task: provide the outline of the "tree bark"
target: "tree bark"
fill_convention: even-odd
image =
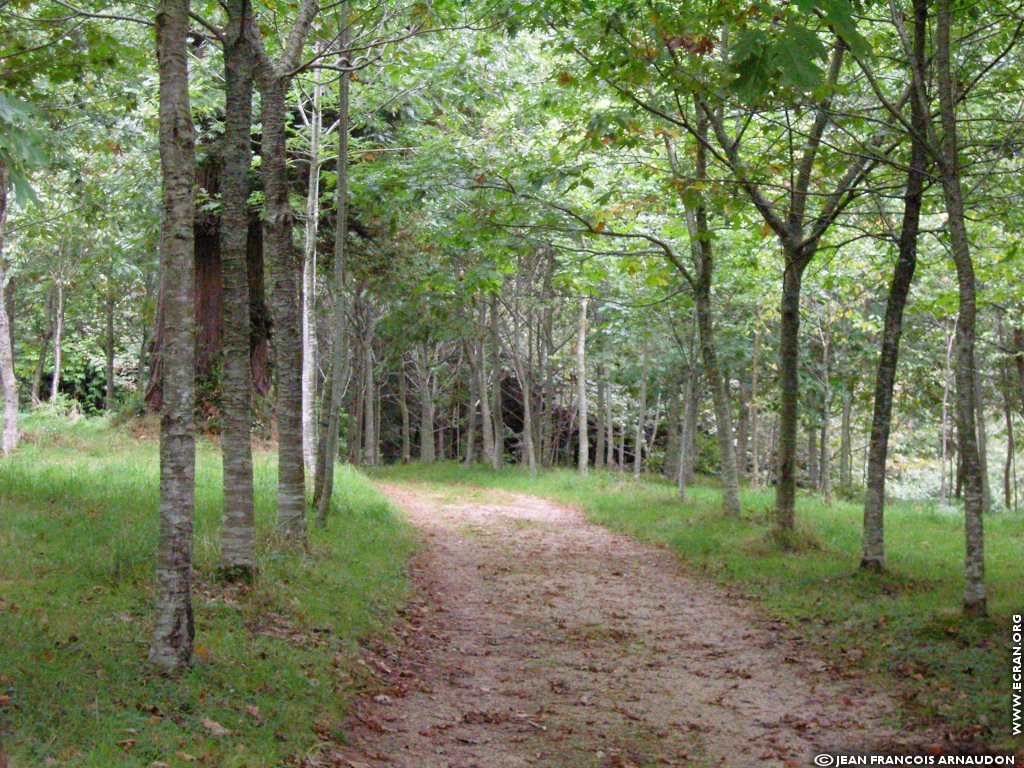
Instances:
[[[850,486],[852,482],[851,427],[852,415],[852,395],[847,386],[843,391],[841,397],[841,424],[840,447],[840,486],[846,488]]]
[[[492,469],[500,470],[504,462],[505,446],[505,431],[503,411],[503,398],[500,336],[499,335],[498,297],[495,292],[491,295],[490,320],[490,332],[491,344],[494,351],[493,379],[492,384],[492,411],[494,426],[494,450],[492,458]]]
[[[374,374],[373,339],[374,332],[371,319],[367,317],[368,326],[363,346],[364,358],[363,372],[365,377],[364,390],[365,403],[364,408],[364,427],[363,436],[364,454],[363,458],[366,465],[373,466],[377,464],[378,437],[377,437],[375,405],[376,382]]]
[[[595,469],[600,469],[604,467],[606,462],[606,432],[604,420],[605,413],[606,387],[603,366],[598,364],[596,368],[597,388],[596,413],[596,441],[594,459]]]
[[[317,437],[316,399],[318,379],[318,340],[316,324],[316,294],[317,236],[319,215],[320,137],[322,126],[321,98],[323,87],[318,76],[314,83],[309,119],[310,139],[310,156],[304,228],[304,246],[302,288],[302,435],[304,463],[307,472],[315,474]]]
[[[585,297],[580,300],[579,321],[576,355],[577,361],[578,399],[578,423],[579,445],[578,470],[581,475],[586,475],[589,467],[589,433],[586,376],[586,354],[587,312],[588,299]]]
[[[56,282],[56,300],[54,342],[54,369],[51,383],[50,402],[56,402],[59,392],[62,370],[62,343],[64,320],[64,311],[65,289],[62,278],[58,278]]]
[[[116,306],[116,298],[112,288],[108,288],[108,293],[105,303],[105,328],[106,334],[105,345],[105,400],[104,405],[105,409],[109,414],[114,411],[116,403],[115,391],[114,370],[115,347],[114,318]]]
[[[287,95],[293,71],[299,63],[304,43],[319,7],[316,0],[301,0],[284,49],[276,63],[270,60],[258,37],[259,80],[262,102],[262,165],[265,200],[264,249],[270,263],[273,286],[272,308],[275,336],[274,344],[277,382],[275,412],[278,436],[277,528],[284,538],[304,543],[306,539],[305,469],[302,434],[302,337],[300,282],[302,263],[293,239],[294,215],[290,206],[287,167]]]
[[[754,330],[754,337],[752,357],[750,398],[749,402],[750,418],[751,468],[751,484],[754,489],[759,488],[761,483],[759,455],[759,446],[760,442],[759,427],[758,384],[760,343],[760,314],[758,313]]]
[[[785,267],[781,308],[779,366],[780,403],[779,414],[776,480],[776,500],[772,523],[774,536],[781,544],[787,544],[795,529],[796,463],[799,392],[799,349],[800,299],[803,272],[810,259],[809,255],[801,252],[790,252],[785,255]]]
[[[7,264],[3,254],[4,234],[7,213],[9,181],[9,170],[4,160],[0,157],[0,382],[4,393],[3,429],[0,447],[4,456],[8,455],[16,448],[18,440],[18,412],[19,408],[17,382],[14,369],[13,347],[10,316],[8,311],[6,289],[8,281]]]
[[[331,377],[329,387],[325,387],[323,408],[328,410],[326,437],[323,441],[323,455],[319,457],[316,485],[321,489],[317,499],[317,518],[321,525],[326,521],[332,502],[335,463],[337,459],[340,434],[340,419],[349,372],[347,342],[346,271],[345,267],[347,240],[349,111],[350,105],[349,93],[350,77],[346,71],[348,64],[348,4],[347,0],[341,4],[339,12],[340,36],[339,45],[342,51],[337,64],[343,70],[338,80],[338,151],[336,165],[336,217],[333,278],[334,288],[334,302],[331,326]]]
[[[433,463],[435,459],[434,407],[433,389],[431,380],[432,376],[428,357],[429,353],[426,342],[420,342],[416,357],[416,363],[420,401],[420,442],[419,461],[423,463]]]
[[[40,335],[40,347],[34,372],[30,396],[32,407],[38,406],[41,401],[41,389],[49,347],[54,331],[54,321],[53,316],[55,309],[55,287],[51,286],[47,293],[47,297],[44,307],[43,329]],[[142,368],[140,363],[140,377]]]
[[[402,454],[401,459],[402,464],[407,464],[411,462],[411,440],[410,417],[408,403],[408,394],[407,375],[405,370],[404,359],[400,359],[398,368],[399,390],[399,402],[401,421]]]
[[[220,227],[221,268],[223,283],[223,377],[222,398],[223,420],[222,440],[224,493],[221,526],[221,571],[228,580],[250,581],[253,577],[255,566],[254,497],[251,434],[252,374],[250,364],[250,303],[248,273],[248,207],[254,73],[254,58],[250,41],[252,13],[248,0],[228,0],[229,21],[224,44],[225,89],[226,99]]]
[[[825,505],[832,505],[833,497],[831,477],[831,453],[830,446],[831,432],[830,428],[832,391],[831,386],[831,327],[827,326],[823,340],[823,376],[822,419],[821,438],[820,442],[821,456],[819,464],[819,486]]]
[[[191,600],[192,554],[195,479],[194,406],[194,281],[193,235],[195,158],[194,125],[189,98],[188,63],[189,0],[162,0],[156,12],[159,83],[159,130],[162,179],[162,205],[160,255],[166,306],[163,355],[165,361],[160,439],[160,496],[155,615],[149,658],[165,674],[179,674],[190,662],[194,638],[194,624]]]
[[[963,466],[966,545],[965,562],[964,613],[969,616],[984,616],[987,612],[984,561],[983,513],[983,480],[977,438],[975,368],[976,282],[965,218],[965,206],[960,176],[956,105],[951,59],[951,29],[953,12],[951,0],[937,0],[934,52],[941,132],[939,151],[940,178],[947,215],[950,247],[957,273],[959,305],[957,330],[956,403],[959,452]],[[916,9],[919,4],[926,6],[927,0],[914,0]]]
[[[639,479],[642,469],[642,461],[643,447],[645,443],[648,373],[648,356],[647,341],[645,337],[642,347],[641,376],[640,394],[638,408],[634,446],[633,474],[635,479]]]
[[[983,512],[987,513],[991,510],[992,496],[989,472],[988,473],[987,432],[984,407],[983,389],[980,368],[976,363],[974,379],[975,387],[975,416],[977,428],[979,460],[982,483],[982,498]]]
[[[260,86],[262,101],[262,162],[266,207],[264,243],[273,278],[272,310],[274,315],[276,387],[276,415],[278,443],[277,527],[283,537],[298,541],[305,541],[305,488],[302,431],[302,355],[299,283],[300,266],[292,236],[294,217],[290,206],[286,162],[286,97],[289,77],[272,70],[262,72]]]

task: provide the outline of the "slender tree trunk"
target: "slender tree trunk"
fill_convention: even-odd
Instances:
[[[618,472],[625,472],[625,447],[627,426],[626,423],[627,417],[624,413],[622,424],[619,431],[618,458]]]
[[[480,312],[480,326],[477,334],[475,351],[471,352],[477,354],[477,375],[476,382],[478,398],[480,403],[481,424],[483,455],[483,462],[493,464],[495,443],[494,428],[491,412],[489,386],[489,371],[486,341],[486,305],[481,303]]]
[[[977,427],[979,460],[982,482],[983,511],[987,513],[991,510],[992,496],[990,478],[988,470],[987,437],[987,430],[984,409],[983,389],[979,366],[976,364],[974,377],[975,389],[975,415]]]
[[[505,429],[503,411],[502,380],[502,371],[500,351],[500,339],[498,331],[498,298],[496,294],[492,294],[491,299],[490,324],[491,341],[495,356],[492,389],[492,409],[494,424],[494,452],[492,458],[492,466],[494,470],[500,470],[504,462],[505,448]]]
[[[732,416],[731,400],[727,388],[727,383],[722,376],[718,363],[711,315],[710,294],[695,301],[698,320],[700,344],[706,379],[711,392],[715,409],[716,425],[716,433],[720,456],[721,477],[723,494],[723,507],[727,516],[734,517],[740,515],[739,481],[733,442]]]
[[[841,427],[840,450],[840,485],[844,488],[850,487],[852,483],[851,422],[852,410],[852,395],[848,387],[843,390],[841,400]]]
[[[947,483],[948,466],[950,462],[949,442],[949,399],[953,380],[952,369],[952,361],[956,332],[955,327],[949,337],[946,346],[946,353],[943,386],[941,433],[942,472],[940,476],[940,498],[944,504],[949,502],[949,491]]]
[[[586,376],[586,356],[587,312],[588,298],[582,298],[580,302],[579,321],[576,355],[577,359],[579,448],[578,467],[579,472],[582,476],[587,474],[589,465],[589,433]]]
[[[803,272],[810,259],[810,253],[786,253],[781,310],[779,365],[780,400],[778,434],[778,451],[776,475],[776,500],[773,523],[773,535],[779,542],[785,544],[791,537],[795,529],[796,467],[799,391],[799,350],[800,298]]]
[[[221,526],[221,569],[227,579],[252,580],[255,565],[254,498],[251,436],[252,377],[250,363],[250,303],[248,273],[248,176],[251,160],[252,103],[254,82],[254,58],[249,38],[252,13],[248,0],[228,0],[229,23],[224,46],[225,85],[226,100],[220,233],[221,265],[223,284],[223,423],[222,439],[224,491]]]
[[[701,354],[704,362],[705,374],[711,393],[715,411],[717,441],[719,449],[724,512],[727,516],[734,517],[740,515],[739,477],[733,440],[732,405],[728,389],[728,379],[723,374],[719,364],[714,333],[711,287],[713,274],[713,245],[706,204],[702,195],[700,202],[688,217],[692,254],[696,275],[692,285]],[[701,105],[696,101],[698,143],[696,151],[695,176],[699,183],[707,184],[707,144],[709,117]]]
[[[301,269],[292,235],[294,217],[290,206],[286,162],[286,96],[290,78],[273,71],[263,71],[260,84],[262,100],[262,164],[266,202],[264,245],[273,276],[272,310],[274,315],[276,378],[276,415],[278,438],[277,526],[283,537],[304,542],[306,534],[306,510],[302,426],[302,353],[299,278]]]
[[[760,441],[759,428],[758,383],[760,343],[760,331],[759,327],[760,315],[758,315],[754,331],[754,338],[752,358],[750,400],[751,464],[751,486],[758,489],[761,483],[759,455],[759,445]]]
[[[642,470],[643,448],[645,441],[647,402],[648,368],[648,358],[647,341],[645,337],[642,347],[641,378],[641,385],[634,446],[633,474],[635,479],[639,479]]]
[[[606,389],[603,366],[598,364],[596,368],[597,388],[596,415],[596,440],[594,460],[595,469],[600,469],[605,466],[606,458],[606,432],[604,420],[605,415]]]
[[[333,278],[334,288],[334,303],[331,327],[331,375],[330,386],[325,388],[325,403],[321,406],[328,409],[328,414],[323,454],[320,458],[316,484],[320,490],[317,500],[317,519],[322,525],[326,520],[332,504],[334,465],[338,456],[341,414],[349,371],[347,343],[346,271],[345,266],[347,239],[349,111],[350,102],[349,97],[350,77],[346,71],[348,67],[348,1],[341,4],[339,13],[340,35],[339,46],[342,51],[338,61],[339,67],[343,70],[338,80],[338,150],[336,170],[336,217]]]
[[[431,369],[429,365],[427,344],[421,341],[416,359],[421,420],[420,429],[420,447],[419,460],[423,463],[433,463],[435,459],[434,404]]]
[[[114,369],[115,347],[114,319],[116,304],[116,296],[111,289],[106,298],[105,305],[105,329],[106,333],[105,346],[105,409],[109,414],[114,411],[116,403],[115,392]]]
[[[736,446],[737,468],[740,477],[747,477],[748,467],[750,425],[749,386],[746,380],[741,379],[739,388],[738,421],[736,433]]]
[[[44,309],[44,328],[40,336],[40,347],[34,372],[30,396],[32,407],[40,405],[42,383],[51,340],[54,332],[54,316],[56,298],[55,286],[51,286],[48,291]],[[0,283],[0,290],[3,290],[2,283]],[[2,237],[2,231],[0,231],[0,237]]]
[[[160,446],[160,501],[156,585],[155,618],[149,658],[165,674],[177,674],[190,663],[194,637],[194,626],[191,600],[193,523],[195,483],[194,405],[194,273],[193,238],[195,157],[194,128],[188,89],[188,56],[189,0],[162,0],[156,12],[159,83],[159,126],[162,185],[162,211],[160,241],[161,269],[164,281],[166,310],[162,355],[164,362]]]
[[[8,202],[9,170],[4,160],[0,156],[0,383],[3,389],[4,401],[2,441],[0,443],[4,457],[8,455],[17,447],[18,437],[18,412],[19,408],[17,384],[14,368],[13,346],[10,315],[8,311],[6,287],[8,282],[7,263],[3,254],[3,242]]]
[[[822,415],[821,444],[821,456],[819,464],[819,486],[825,505],[831,505],[833,501],[831,474],[830,430],[832,393],[831,388],[831,331],[829,327],[823,342],[823,392]]]
[[[470,466],[476,462],[476,426],[477,422],[476,391],[476,385],[480,377],[477,363],[476,352],[470,340],[463,340],[463,351],[469,371],[469,380],[466,389],[467,395],[466,418],[466,430],[465,447],[463,453],[465,465]]]
[[[316,295],[317,235],[319,215],[320,137],[322,126],[321,98],[323,88],[318,76],[314,83],[309,119],[310,139],[310,156],[304,229],[304,248],[302,290],[302,437],[304,462],[307,473],[315,474],[317,437],[316,396],[318,373],[318,341],[316,323]]]
[[[1013,373],[1011,361],[1000,362],[1000,390],[1002,395],[1004,420],[1007,444],[1003,475],[1003,484],[1004,504],[1007,511],[1016,512],[1015,495],[1015,479],[1014,465],[1016,452],[1013,415],[1014,405]],[[997,319],[997,337],[1000,349],[1007,349],[1001,317]]]
[[[402,457],[401,460],[402,464],[407,464],[411,462],[411,440],[410,417],[408,403],[408,394],[407,377],[404,364],[404,360],[400,360],[398,369],[399,391],[399,402],[401,418]]]
[[[367,317],[368,328],[363,346],[364,360],[363,368],[364,380],[364,429],[363,433],[364,455],[364,463],[371,466],[377,465],[377,449],[378,441],[377,437],[375,403],[376,384],[374,372],[373,339],[373,329],[371,321]]]
[[[605,464],[610,470],[614,464],[614,449],[615,445],[614,436],[614,423],[613,419],[611,390],[610,387],[606,397],[605,408],[606,432],[606,451]]]
[[[817,489],[819,480],[818,467],[819,450],[818,449],[818,431],[816,425],[812,424],[808,424],[806,428],[807,446],[806,458],[808,478],[808,487],[813,490]]]
[[[51,385],[50,402],[56,402],[59,393],[62,371],[62,343],[64,319],[64,309],[65,291],[62,279],[57,279],[56,284],[56,295],[57,299],[55,317],[54,344],[54,370]]]
[[[957,273],[959,300],[957,335],[958,363],[956,367],[956,401],[959,453],[963,465],[966,539],[964,613],[969,616],[982,616],[987,614],[984,558],[983,515],[984,510],[982,469],[977,441],[975,371],[976,282],[965,218],[965,207],[960,176],[957,130],[956,99],[951,61],[951,28],[953,12],[951,0],[937,0],[934,52],[937,88],[940,102],[941,142],[939,155],[940,177],[948,220],[949,242]],[[916,4],[926,4],[928,0],[914,0]]]

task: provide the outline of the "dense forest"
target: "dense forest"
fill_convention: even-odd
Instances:
[[[209,653],[195,591],[260,588],[270,578],[292,578],[265,558],[325,557],[317,531],[352,516],[370,478],[445,478],[456,462],[529,492],[551,474],[568,482],[615,483],[626,533],[650,486],[675,510],[695,504],[718,525],[759,525],[753,552],[771,558],[831,557],[814,520],[857,520],[856,541],[832,560],[883,593],[904,576],[887,548],[894,524],[886,507],[927,510],[956,548],[941,547],[910,518],[898,518],[899,531],[960,593],[936,609],[1004,655],[992,686],[1008,697],[1007,616],[1021,608],[1021,523],[1017,432],[1024,427],[1024,296],[1021,207],[1024,142],[1024,5],[986,0],[816,0],[684,3],[655,0],[339,0],[335,2],[0,0],[0,377],[4,397],[0,513],[54,497],[15,489],[53,451],[52,477],[71,484],[106,439],[126,456],[137,448],[101,433],[70,451],[40,425],[89,423],[159,441],[148,510],[153,537],[141,551],[145,659],[127,662],[177,679]],[[223,483],[208,525],[197,522],[207,483]],[[19,541],[13,511],[0,531],[0,552]],[[1006,746],[1006,720],[975,736]],[[986,529],[995,525],[997,554],[986,558]],[[0,692],[12,673],[0,649]]]

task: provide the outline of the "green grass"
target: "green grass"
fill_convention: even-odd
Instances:
[[[888,573],[875,575],[858,572],[862,507],[839,500],[828,508],[817,497],[802,495],[798,501],[799,540],[806,543],[798,552],[782,552],[768,545],[768,513],[773,503],[773,490],[743,492],[744,516],[739,520],[727,520],[720,514],[721,492],[705,482],[689,489],[687,504],[678,503],[672,485],[650,477],[639,483],[612,472],[595,472],[585,479],[568,470],[553,470],[532,478],[515,466],[498,472],[443,463],[429,467],[414,465],[376,469],[372,476],[390,480],[504,489],[538,495],[577,507],[596,522],[639,539],[669,546],[696,573],[761,599],[767,610],[816,644],[839,668],[888,679],[902,695],[906,715],[944,723],[958,736],[1003,747],[1024,747],[1024,741],[1013,742],[1010,726],[1010,614],[1024,612],[1024,515],[992,515],[985,521],[990,619],[970,621],[960,617],[964,542],[962,516],[922,504],[890,503],[886,511]]]
[[[155,676],[145,661],[150,624],[157,525],[158,476],[156,443],[98,418],[71,423],[44,413],[23,420],[30,439],[0,466],[0,736],[15,766],[138,766],[198,764],[255,768],[299,761],[325,735],[336,736],[347,705],[365,679],[358,657],[358,639],[387,632],[406,589],[406,563],[414,543],[408,525],[360,473],[342,466],[336,470],[337,512],[324,530],[312,528],[309,551],[277,551],[270,546],[277,472],[271,454],[257,452],[255,462],[259,582],[252,589],[222,585],[214,578],[222,490],[219,452],[206,442],[199,446],[197,468],[195,568],[196,663],[178,682]],[[204,719],[229,729],[230,735],[215,735]]]

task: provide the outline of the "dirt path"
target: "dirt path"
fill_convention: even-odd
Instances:
[[[405,647],[373,659],[382,679],[379,691],[359,705],[354,724],[354,745],[340,765],[457,768],[687,766],[811,766],[811,756],[827,749],[860,750],[893,743],[892,702],[803,648],[741,600],[685,574],[667,551],[631,541],[585,521],[582,514],[533,497],[462,488],[440,493],[414,486],[384,485],[383,490],[404,509],[423,534],[425,546],[413,573],[424,599],[408,610]]]

